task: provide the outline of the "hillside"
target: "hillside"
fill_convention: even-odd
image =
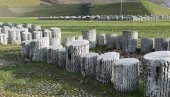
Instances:
[[[120,13],[120,2],[112,3],[96,3],[91,5],[85,4],[61,4],[53,5],[49,3],[40,1],[41,0],[0,0],[0,16],[28,16],[32,17],[39,16],[58,16],[77,15],[75,16],[82,15],[119,15]],[[123,5],[123,14],[126,15],[132,14],[133,15],[143,15],[148,14],[146,15],[155,14],[169,14],[170,16],[170,9],[148,1],[137,1],[135,2],[124,2]],[[108,0],[108,2],[110,1],[112,0]],[[75,0],[71,1],[73,2]],[[79,0],[77,0],[78,3]],[[67,1],[69,0],[65,0]],[[99,0],[101,1],[103,0]]]

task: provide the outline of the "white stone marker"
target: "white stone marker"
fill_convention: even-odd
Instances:
[[[169,47],[169,39],[163,38],[155,38],[155,51],[167,51]]]
[[[170,63],[170,51],[156,51],[158,52],[153,52],[145,55],[143,60],[144,70],[144,96],[147,97],[170,97],[170,92],[169,94],[170,88],[170,67],[169,69]]]
[[[105,44],[105,34],[98,34],[97,37],[97,42],[98,46],[104,46]]]
[[[141,51],[144,55],[145,54],[152,52],[154,49],[154,38],[141,38]]]
[[[76,40],[74,41],[69,41],[66,45],[66,70],[71,72],[80,73],[81,69],[80,70],[81,65],[80,56],[85,54],[88,53],[89,53],[89,41],[87,40]]]
[[[106,40],[107,48],[110,48],[115,49],[116,47],[117,34],[107,34],[106,36]]]
[[[136,51],[138,42],[138,32],[137,32],[123,31],[123,52],[126,53],[134,53]]]
[[[118,60],[114,62],[114,65],[112,71],[113,69],[112,74],[112,80],[114,89],[121,92],[128,92],[133,91],[138,89],[139,85],[139,60],[134,58],[125,58]]]
[[[119,60],[120,54],[116,52],[109,52],[105,53],[99,56],[97,60],[96,73],[96,80],[100,81],[101,82],[106,83],[111,82],[112,70],[113,63],[117,60]]]
[[[61,45],[52,45],[54,46],[50,46],[48,49],[47,54],[47,63],[50,64],[58,64],[58,53],[59,49],[62,49],[64,47]]]
[[[89,42],[89,48],[95,48],[96,44],[96,29],[91,29],[93,30],[82,31],[83,39],[90,41]]]
[[[96,72],[97,59],[99,55],[97,54],[99,53],[88,53],[81,56],[81,74],[84,76],[94,76]]]

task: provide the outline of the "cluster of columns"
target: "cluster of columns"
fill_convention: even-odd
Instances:
[[[95,79],[101,82],[106,83],[112,82],[115,90],[122,92],[127,92],[137,90],[139,86],[139,60],[134,58],[120,58],[120,54],[116,52],[107,52],[103,54],[94,53],[89,51],[90,46],[93,47],[95,42],[91,39],[95,37],[89,37],[88,34],[94,36],[95,30],[89,31],[83,31],[83,36],[79,36],[76,38],[71,38],[74,40],[69,40],[63,45],[65,46],[61,45],[61,31],[57,28],[52,28],[51,35],[49,33],[44,34],[37,31],[32,34],[35,38],[31,40],[26,40],[21,43],[22,50],[22,54],[33,61],[44,61],[50,64],[56,64],[70,72],[79,73],[85,76],[94,76]],[[170,51],[159,51],[147,54],[143,58],[142,63],[144,66],[144,93],[145,97],[168,97],[170,96],[169,92],[169,88],[170,84],[169,77]],[[118,48],[122,49],[126,53],[131,53],[136,51],[138,40],[138,33],[134,32],[124,31],[122,36],[112,35],[108,35],[108,38],[111,38],[117,40],[119,39],[121,41],[117,41],[113,44]],[[168,44],[167,40],[157,39],[154,41],[157,43],[153,43],[154,39],[148,38],[143,38],[142,41],[143,42],[142,46],[146,48],[142,50],[144,51],[150,52],[154,45],[160,48],[160,50],[167,48],[169,44]],[[51,38],[55,38],[55,41],[51,43]],[[161,42],[163,44],[157,44]],[[99,36],[103,36],[102,34]],[[146,42],[146,44],[143,43]],[[116,46],[119,45],[119,47]],[[39,28],[34,28],[37,29]]]

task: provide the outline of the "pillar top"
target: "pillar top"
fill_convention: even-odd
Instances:
[[[157,52],[152,52],[145,55],[144,54],[144,59],[149,60],[163,60],[170,59],[170,51],[155,51]]]
[[[139,61],[139,60],[135,58],[123,58],[121,59],[120,59],[116,61],[115,60],[115,65],[118,65],[116,66],[120,65],[127,66],[128,65],[132,65],[140,62]]]

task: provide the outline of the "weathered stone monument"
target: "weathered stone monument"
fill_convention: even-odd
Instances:
[[[154,38],[141,38],[141,53],[146,54],[153,51],[154,49]]]
[[[113,63],[117,60],[119,60],[120,54],[116,52],[108,52],[106,53],[105,53],[99,56],[97,60],[96,73],[96,80],[100,81],[101,82],[106,83],[111,82],[112,73],[112,69]]]
[[[97,63],[98,53],[88,53],[81,56],[81,74],[84,76],[91,76],[95,75],[96,71],[96,67]]]
[[[104,46],[105,44],[105,34],[98,34],[97,37],[97,42],[98,46]]]
[[[137,90],[139,87],[139,70],[138,72],[139,68],[139,60],[134,58],[124,58],[119,60],[118,60],[114,62],[114,65],[112,71],[112,79],[113,85],[115,90],[122,92],[127,92]]]
[[[145,55],[143,60],[144,70],[144,96],[147,97],[170,97],[170,92],[169,94],[170,88],[170,82],[169,84],[170,80],[170,70],[169,66],[170,62],[170,51],[156,51],[158,52],[153,52]]]
[[[163,38],[155,38],[155,51],[167,51],[169,47],[169,39]]]
[[[61,45],[53,45],[48,48],[47,49],[47,63],[50,64],[58,64],[58,51],[64,47]]]
[[[136,51],[138,42],[138,32],[137,32],[123,31],[123,52],[126,53],[134,53]]]
[[[117,34],[107,34],[106,36],[106,40],[107,48],[110,48],[115,49],[116,47]]]
[[[96,29],[91,29],[93,30],[82,31],[83,39],[90,41],[89,42],[89,48],[95,48],[96,44]]]
[[[66,45],[66,70],[72,72],[76,72],[76,73],[80,72],[81,68],[80,70],[81,65],[80,56],[85,54],[88,53],[89,53],[89,41],[87,40],[76,40],[74,41],[69,41]]]

